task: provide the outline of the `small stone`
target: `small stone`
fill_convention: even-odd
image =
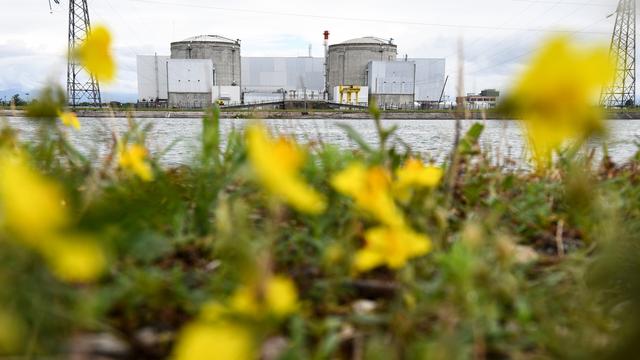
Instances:
[[[364,315],[372,313],[377,308],[377,304],[375,301],[367,300],[358,300],[352,303],[352,307],[355,312],[356,313],[360,315]]]
[[[532,247],[520,245],[516,245],[514,249],[516,263],[521,264],[529,264],[538,261],[539,255]]]

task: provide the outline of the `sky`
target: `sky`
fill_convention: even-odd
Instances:
[[[136,55],[169,54],[170,42],[202,34],[215,34],[241,40],[242,56],[307,56],[311,44],[313,56],[323,57],[323,31],[331,31],[330,44],[364,36],[391,38],[398,47],[398,56],[447,58],[446,74],[450,76],[445,94],[453,97],[457,93],[461,77],[464,93],[474,93],[486,88],[496,88],[505,92],[543,40],[551,36],[567,33],[580,42],[608,45],[616,16],[606,17],[615,11],[617,0],[433,0],[303,1],[281,0],[277,1],[251,0],[222,1],[214,0],[88,0],[92,25],[101,24],[110,28],[114,36],[114,49],[118,65],[117,81],[101,86],[106,100],[134,100],[137,94]],[[48,0],[14,0],[0,11],[0,99],[9,92],[35,92],[47,82],[56,81],[63,85],[66,77],[67,22],[68,0],[61,0],[50,13]],[[459,76],[461,62],[464,76]]]

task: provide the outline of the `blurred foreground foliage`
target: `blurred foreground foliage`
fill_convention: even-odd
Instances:
[[[27,357],[163,359],[232,358],[293,359],[436,359],[629,358],[638,351],[640,290],[640,156],[621,164],[574,154],[542,173],[495,168],[478,146],[482,124],[473,126],[442,173],[436,166],[421,167],[418,155],[394,142],[394,129],[384,129],[375,112],[373,125],[379,129],[380,147],[369,147],[352,128],[343,127],[360,149],[349,152],[324,143],[298,145],[289,138],[273,139],[253,124],[257,143],[236,129],[222,138],[219,115],[214,109],[204,118],[201,143],[190,164],[168,168],[159,165],[160,156],[146,152],[146,130],[131,120],[129,132],[114,140],[109,155],[98,160],[87,158],[69,145],[67,131],[56,118],[62,103],[53,89],[30,111],[39,128],[36,142],[20,142],[16,131],[5,123],[0,131],[0,157],[36,178],[0,192],[0,352]],[[9,211],[22,202],[33,223],[22,226]],[[41,187],[57,189],[35,195],[24,186]],[[300,206],[300,197],[308,196],[319,205]],[[404,239],[410,239],[419,248],[402,250]],[[58,253],[48,250],[61,239],[71,248],[53,247]],[[291,187],[298,191],[286,206]],[[0,168],[0,183],[10,175]],[[56,257],[79,260],[55,262]]]
[[[586,140],[605,131],[601,113],[590,102],[610,76],[604,49],[578,50],[563,36],[547,43],[504,104],[523,120],[536,171],[519,171],[494,166],[478,144],[484,128],[478,123],[456,139],[451,158],[441,167],[426,163],[395,135],[395,128],[384,128],[374,103],[372,115],[379,142],[374,148],[348,125],[340,126],[359,148],[350,152],[322,142],[301,145],[288,136],[274,137],[259,121],[222,135],[218,110],[213,109],[203,118],[201,141],[190,162],[178,167],[161,166],[162,151],[151,155],[146,146],[149,125],[142,127],[131,119],[125,135],[112,134],[111,150],[103,157],[84,154],[70,144],[67,133],[81,128],[76,115],[65,111],[65,92],[55,87],[46,88],[25,113],[38,126],[36,140],[24,143],[5,121],[0,130],[0,353],[21,358],[122,359],[450,359],[625,359],[638,357],[640,332],[640,153],[624,164],[614,164],[605,156],[600,162],[581,150]],[[96,27],[74,55],[97,79],[113,80],[116,69],[110,50],[111,36],[105,27]]]

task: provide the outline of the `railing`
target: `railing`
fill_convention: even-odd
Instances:
[[[369,107],[367,103],[350,104],[327,101],[321,98],[315,98],[305,97],[301,94],[291,95],[288,94],[283,97],[243,102],[236,101],[232,102],[226,102],[220,106],[224,108],[243,107],[257,107],[261,105],[271,105],[282,104],[289,101],[324,102],[333,106],[340,106],[356,108],[364,108]],[[381,110],[396,110],[403,111],[426,110],[456,110],[456,104],[448,102],[447,103],[417,104],[408,104],[404,103],[400,104],[388,103],[378,105]],[[136,104],[136,108],[153,108],[164,109],[169,108],[190,110],[207,108],[213,104],[200,101],[195,101],[191,102],[179,102],[174,107],[165,102],[140,102]],[[476,110],[489,109],[495,107],[493,104],[483,103],[466,103],[467,110]]]

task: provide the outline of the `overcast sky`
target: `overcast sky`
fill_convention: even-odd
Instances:
[[[136,95],[137,91],[135,55],[140,54],[169,54],[169,42],[201,34],[215,34],[242,39],[242,56],[305,56],[311,43],[314,56],[323,56],[322,34],[325,29],[331,32],[330,44],[362,36],[393,38],[398,47],[399,56],[420,57],[444,57],[447,61],[447,73],[451,76],[446,94],[456,94],[458,40],[463,39],[465,92],[476,92],[486,88],[508,89],[509,79],[520,71],[535,47],[545,37],[566,31],[581,41],[608,44],[615,17],[607,18],[615,9],[618,0],[438,0],[299,1],[286,0],[274,1],[252,0],[221,1],[213,0],[89,0],[91,23],[107,25],[113,31],[119,72],[116,82],[103,88],[107,93]],[[67,21],[68,0],[63,0],[50,13],[47,0],[5,0],[0,15],[0,91],[9,89],[36,90],[48,79],[64,82],[66,71]]]

